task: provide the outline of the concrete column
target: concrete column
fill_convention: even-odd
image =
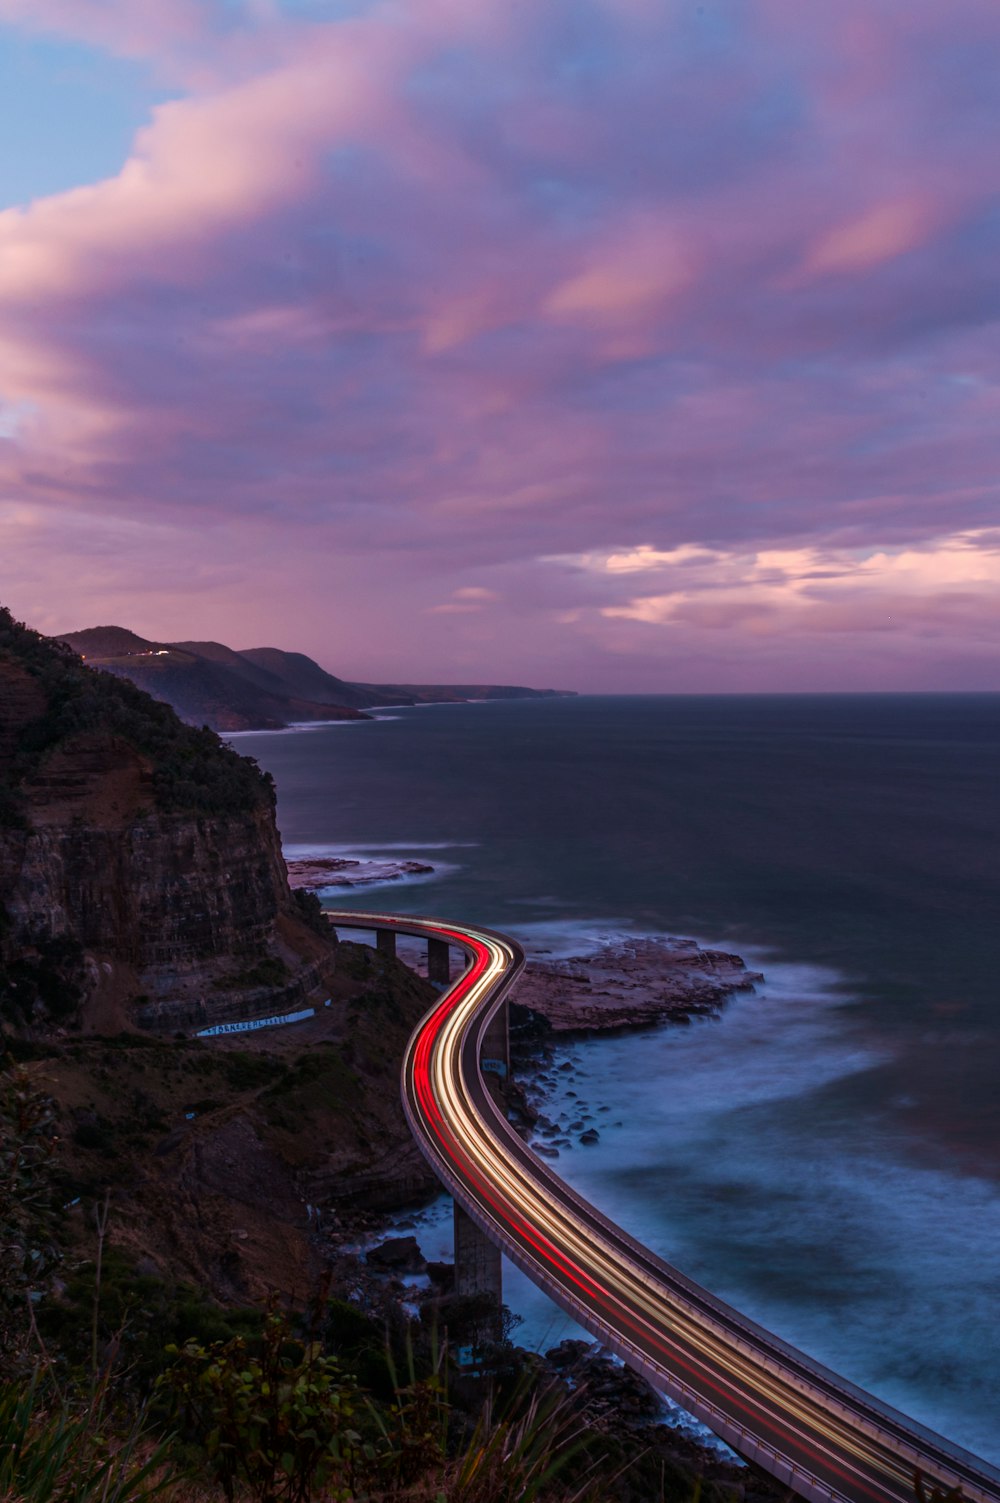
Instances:
[[[449,944],[445,941],[433,938],[428,938],[428,977],[430,981],[446,985],[450,982]]]
[[[379,929],[376,934],[376,947],[378,952],[391,958],[396,958],[396,932],[392,930],[385,930]]]
[[[506,1000],[491,1019],[483,1038],[481,1052],[481,1061],[486,1073],[494,1073],[505,1081],[509,1078],[510,1070],[509,1016]]]
[[[494,1295],[499,1308],[502,1297],[502,1264],[500,1251],[456,1202],[454,1208],[455,1291],[459,1296],[487,1293]]]

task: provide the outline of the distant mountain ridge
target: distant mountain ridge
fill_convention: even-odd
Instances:
[[[64,634],[57,638],[95,667],[127,679],[172,707],[183,720],[222,732],[262,729],[281,729],[295,722],[368,719],[366,708],[496,699],[557,697],[562,691],[491,685],[376,685],[346,681],[328,672],[307,655],[266,646],[240,651],[214,641],[163,642],[146,639],[128,629],[110,624]]]

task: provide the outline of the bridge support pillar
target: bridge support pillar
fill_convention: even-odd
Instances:
[[[505,1000],[491,1019],[483,1037],[480,1061],[481,1067],[491,1082],[498,1079],[504,1087],[510,1076],[509,1014],[507,1002]]]
[[[432,982],[447,985],[450,980],[450,969],[449,946],[447,942],[433,938],[428,938],[428,979]]]
[[[376,947],[378,952],[392,958],[396,957],[396,933],[392,930],[380,930],[376,931]]]
[[[502,1297],[502,1264],[500,1251],[456,1202],[454,1211],[455,1293],[459,1295],[489,1294],[494,1296],[499,1310]]]

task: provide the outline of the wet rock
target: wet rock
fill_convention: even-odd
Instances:
[[[591,1146],[600,1143],[600,1135],[596,1128],[590,1128],[581,1134],[578,1141],[583,1145]]]
[[[694,941],[635,938],[604,946],[599,952],[567,962],[532,960],[520,984],[519,994],[533,1011],[547,1019],[554,1035],[579,1034],[615,1029],[646,1027],[664,1021],[690,1022],[692,1015],[713,1014],[733,991],[749,989],[763,977],[748,970],[739,956],[722,951],[701,949]],[[557,1068],[567,1074],[576,1062],[566,1061]]]
[[[546,1361],[556,1368],[561,1371],[577,1367],[592,1350],[591,1344],[583,1340],[566,1338],[555,1347],[545,1351]]]
[[[413,1273],[426,1271],[426,1264],[415,1237],[407,1236],[398,1238],[392,1238],[367,1251],[366,1261],[370,1267],[382,1271],[395,1273],[402,1272]]]
[[[426,1269],[428,1277],[437,1290],[449,1293],[454,1286],[455,1272],[454,1265],[446,1262],[432,1262],[427,1262]]]
[[[338,886],[350,887],[399,880],[409,876],[433,874],[435,868],[426,862],[410,859],[312,858],[286,861],[290,887],[315,891]]]

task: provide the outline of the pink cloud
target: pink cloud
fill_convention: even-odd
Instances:
[[[923,547],[873,551],[862,557],[841,550],[789,549],[742,554],[678,549],[650,565],[671,588],[661,592],[642,594],[600,609],[604,619],[678,631],[738,632],[752,637],[851,634],[860,639],[871,633],[917,634],[924,640],[941,639],[956,630],[985,639],[1000,619],[1000,535],[986,531],[938,538]],[[587,559],[584,567],[604,572],[610,585],[621,572],[617,556]]]
[[[320,52],[314,45],[297,62],[201,99],[184,99],[157,107],[152,123],[139,134],[130,157],[116,178],[0,213],[0,299],[79,295],[145,276],[179,283],[191,279],[218,254],[219,237],[301,200],[315,184],[319,152],[378,130],[395,64],[396,40],[388,33],[370,41],[364,52],[365,68],[349,36],[333,34]]]
[[[151,558],[181,577],[196,518],[229,611],[251,615],[227,566],[233,528],[248,529],[291,580],[320,553],[357,561],[340,594],[369,638],[387,559],[399,561],[393,607],[416,623],[414,641],[448,651],[447,620],[533,648],[547,622],[566,654],[638,657],[635,641],[696,632],[699,654],[728,631],[784,640],[808,619],[812,637],[850,637],[836,622],[878,622],[893,601],[900,639],[917,640],[920,600],[948,632],[993,616],[980,583],[886,567],[842,600],[810,593],[835,587],[800,579],[791,594],[783,564],[736,583],[725,573],[730,557],[924,552],[929,539],[980,528],[995,510],[998,399],[995,284],[997,175],[990,146],[1000,19],[977,0],[956,0],[959,15],[913,0],[905,30],[893,9],[849,0],[836,13],[770,0],[710,16],[623,0],[571,17],[559,6],[377,5],[347,22],[227,21],[211,7],[113,7],[41,0],[29,23],[105,37],[117,15],[122,47],[169,52],[185,95],[157,108],[117,176],[0,216],[0,494],[47,521],[10,533],[10,561],[60,546],[55,516],[75,513],[107,539],[128,520],[131,573],[146,534]],[[602,599],[592,575],[553,560],[601,553],[621,558],[629,592]],[[66,575],[82,597],[109,590],[116,564],[110,542],[91,572]],[[490,569],[510,570],[491,601],[461,593]],[[701,568],[716,578],[715,592],[691,584]],[[954,51],[966,21],[975,55]],[[688,584],[653,577],[672,563]]]
[[[913,198],[878,204],[860,216],[837,226],[823,235],[808,253],[804,267],[806,276],[862,272],[914,249],[925,241],[933,225],[933,218],[926,206]]]
[[[582,267],[560,282],[548,296],[543,309],[551,318],[602,325],[627,323],[646,319],[693,282],[695,273],[692,256],[668,220],[657,222],[646,217],[617,226],[611,242],[592,251]]]

